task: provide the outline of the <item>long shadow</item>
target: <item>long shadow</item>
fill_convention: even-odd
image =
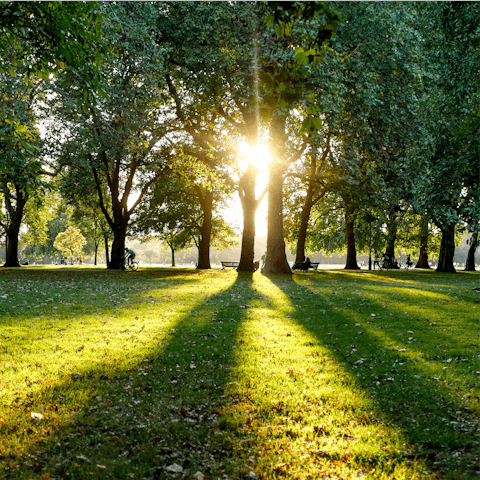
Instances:
[[[460,479],[472,478],[479,473],[478,459],[479,445],[478,440],[479,428],[478,411],[472,412],[463,398],[459,398],[454,388],[439,384],[437,380],[430,377],[422,360],[409,358],[400,351],[390,348],[384,337],[384,333],[367,322],[368,315],[359,315],[357,311],[345,309],[344,305],[336,304],[335,295],[330,292],[317,293],[315,286],[324,286],[315,282],[319,279],[306,274],[296,276],[288,282],[273,275],[269,280],[289,296],[294,292],[298,299],[309,299],[309,303],[318,310],[312,321],[308,321],[303,311],[304,303],[298,302],[290,318],[315,337],[321,344],[330,349],[331,354],[356,381],[361,388],[374,398],[382,412],[382,420],[401,429],[409,447],[405,453],[407,455],[426,458],[433,471],[440,470],[445,478]],[[471,395],[475,398],[479,394],[471,384]],[[358,278],[357,288],[362,286],[362,278]],[[375,377],[370,371],[375,363]],[[431,431],[438,433],[436,437],[432,437]],[[335,282],[328,284],[330,291]],[[340,334],[331,333],[338,329]],[[416,343],[415,348],[422,348]]]
[[[15,458],[2,459],[6,467],[0,474],[9,479],[44,478],[171,478],[171,474],[192,475],[198,470],[217,478],[222,476],[221,458],[232,453],[229,444],[217,430],[218,415],[236,358],[237,334],[245,313],[244,305],[251,296],[252,274],[238,274],[229,287],[210,296],[178,320],[148,357],[142,359],[132,368],[112,368],[110,375],[104,366],[89,369],[39,393],[38,397],[44,396],[52,411],[44,416],[54,415],[55,409],[70,409],[72,414],[69,423],[51,425],[47,421],[33,422],[31,430],[31,449]],[[76,399],[86,398],[84,402],[76,406],[68,397],[74,383],[76,390]],[[161,283],[162,277],[148,273],[149,280]]]
[[[444,275],[434,272],[424,272],[398,271],[388,272],[351,272],[341,271],[334,274],[327,272],[320,272],[311,277],[317,281],[321,279],[324,289],[329,287],[341,290],[344,281],[348,288],[352,289],[352,280],[363,288],[370,286],[379,289],[371,292],[377,297],[376,304],[382,299],[388,304],[389,309],[401,309],[413,317],[418,314],[419,307],[426,313],[431,312],[430,322],[439,318],[451,316],[451,310],[448,305],[452,302],[458,305],[459,300],[474,303],[480,308],[480,304],[477,293],[471,291],[472,280],[475,280],[470,272],[460,272],[456,278],[465,285],[465,290],[461,291],[455,290],[456,295],[452,296],[452,287],[448,283],[443,284]],[[478,323],[474,315],[469,315],[470,320],[462,317],[462,322],[468,322],[467,330],[477,331]],[[417,298],[411,299],[413,292]],[[417,297],[424,296],[423,300]],[[365,298],[368,304],[370,299]],[[429,303],[430,307],[425,305]]]

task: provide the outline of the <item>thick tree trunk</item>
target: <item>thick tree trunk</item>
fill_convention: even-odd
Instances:
[[[475,253],[478,246],[478,230],[474,232],[474,233],[470,239],[469,248],[465,265],[465,271],[475,271]]]
[[[422,220],[420,234],[420,251],[418,261],[414,268],[430,269],[430,266],[428,262],[428,241],[429,237],[428,222],[428,218],[425,216]]]
[[[390,220],[388,227],[388,240],[385,252],[389,257],[390,259],[394,259],[395,257],[395,244],[397,237],[397,227],[396,218],[394,215]]]
[[[213,192],[207,191],[204,196],[202,196],[200,200],[203,213],[203,221],[201,229],[201,234],[198,247],[198,258],[197,269],[211,269],[210,260],[210,249],[212,225]]]
[[[248,271],[252,272],[255,270],[254,265],[254,252],[255,230],[255,215],[258,204],[255,198],[255,188],[256,168],[250,163],[242,178],[239,187],[239,191],[243,212],[243,230],[241,251],[240,262],[237,271]]]
[[[199,241],[198,254],[198,258],[197,269],[210,269],[211,267],[210,263],[209,250],[210,237],[211,233],[207,232],[205,228],[202,228],[202,235]]]
[[[171,266],[173,267],[177,266],[175,264],[175,251],[173,247],[171,246],[170,245],[171,251]]]
[[[6,261],[3,267],[19,267],[20,265],[18,258],[18,236],[20,228],[19,224],[18,228],[14,225],[10,224],[10,225],[7,231],[7,240],[6,257]]]
[[[6,246],[6,261],[4,265],[6,267],[19,267],[20,265],[18,257],[18,238],[23,216],[24,208],[28,198],[28,196],[18,188],[16,188],[16,203],[14,207],[9,208],[10,222],[6,230],[6,235],[7,239]]]
[[[297,243],[296,257],[295,261],[299,263],[305,261],[305,248],[308,228],[308,224],[312,207],[313,207],[313,189],[309,186],[306,199],[302,209],[300,226],[298,234]]]
[[[274,157],[269,167],[268,208],[267,222],[268,226],[267,241],[267,251],[265,264],[262,269],[262,273],[267,274],[290,274],[292,273],[286,257],[286,250],[284,238],[283,217],[283,190],[284,174],[287,167],[285,161],[287,137],[285,131],[285,116],[277,116],[272,122],[271,128],[272,136],[271,150]]]
[[[111,256],[110,261],[108,265],[108,269],[115,269],[113,270],[121,269],[123,264],[123,257],[125,253],[125,247],[126,233],[128,222],[128,217],[124,215],[122,219],[118,222],[114,231],[114,237],[111,249]]]
[[[356,254],[355,238],[354,227],[354,212],[352,208],[347,206],[345,213],[346,228],[347,244],[347,259],[345,269],[359,270],[360,268],[357,263]]]
[[[442,237],[439,257],[438,266],[436,271],[441,272],[450,273],[454,273],[456,272],[455,268],[453,264],[453,260],[455,252],[455,224],[448,224],[440,228],[442,231]]]
[[[255,231],[255,211],[250,208],[243,208],[243,218],[244,222],[242,240],[240,262],[237,271],[254,271],[254,253]]]

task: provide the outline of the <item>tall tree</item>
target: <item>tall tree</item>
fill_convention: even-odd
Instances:
[[[358,217],[368,210],[379,212],[386,210],[395,212],[402,198],[402,169],[405,153],[420,133],[415,118],[418,83],[414,73],[417,69],[415,50],[416,35],[412,26],[416,23],[413,10],[402,5],[344,2],[335,7],[345,21],[338,28],[332,42],[332,49],[308,80],[307,85],[311,93],[307,100],[311,103],[303,124],[317,133],[306,139],[311,151],[315,149],[318,135],[322,136],[322,143],[333,142],[334,154],[320,162],[316,173],[318,198],[328,190],[342,196],[345,209],[347,253],[347,268],[357,268],[355,231]],[[306,224],[312,196],[312,183],[305,181],[302,189],[304,202],[301,215],[297,214],[302,226],[298,236],[297,260],[304,258],[301,246],[305,237],[304,229]],[[390,221],[392,232],[396,229],[395,223]]]
[[[249,160],[248,166],[241,176],[239,183],[238,188],[243,214],[243,228],[241,250],[241,254],[239,264],[237,271],[255,271],[254,265],[255,221],[255,214],[266,193],[266,189],[257,199],[255,194],[256,178],[260,170]]]
[[[34,190],[43,184],[41,177],[44,172],[39,157],[38,146],[40,142],[38,132],[33,127],[35,123],[33,105],[38,93],[51,77],[68,69],[73,72],[88,71],[92,85],[97,84],[98,70],[95,60],[99,49],[91,48],[94,44],[100,48],[99,26],[101,18],[94,3],[89,4],[56,2],[15,2],[7,1],[2,3],[0,14],[0,92],[2,99],[0,106],[0,149],[2,153],[0,173],[8,219],[7,234],[7,255],[6,266],[18,266],[18,235],[25,205]]]
[[[198,175],[199,171],[180,168],[177,164],[173,169],[180,169],[178,173],[173,173],[164,181],[153,184],[146,194],[145,200],[140,206],[136,215],[132,233],[141,238],[159,238],[167,243],[171,249],[173,254],[175,249],[185,247],[190,241],[196,244],[198,251],[197,269],[211,268],[209,254],[210,244],[231,244],[229,238],[233,237],[233,232],[222,219],[221,212],[225,206],[225,199],[220,190],[212,188],[208,176]]]
[[[67,140],[63,140],[60,162],[65,169],[75,172],[87,171],[97,190],[100,207],[114,235],[108,269],[120,269],[131,217],[151,184],[164,174],[164,168],[169,160],[169,148],[164,140],[174,128],[166,110],[161,91],[162,86],[157,73],[163,63],[162,51],[149,34],[149,24],[156,11],[152,4],[104,4],[105,15],[109,15],[109,23],[104,26],[104,34],[115,47],[104,60],[102,67],[103,75],[99,90],[90,89],[88,77],[71,76],[56,85],[58,96],[56,118],[68,127]],[[77,98],[71,94],[84,96],[83,108],[78,108]],[[104,187],[109,194],[105,199]]]
[[[2,111],[9,110],[14,119],[4,118],[4,123],[0,125],[0,186],[5,214],[0,222],[2,227],[6,234],[6,267],[19,267],[18,254],[18,247],[19,235],[27,202],[31,196],[47,185],[43,177],[45,173],[41,159],[41,143],[35,125],[35,117],[33,111],[33,104],[37,91],[37,84],[25,84],[24,79],[25,72],[11,75],[0,72],[0,80],[3,85]]]
[[[480,202],[480,165],[478,159],[480,155],[480,144],[479,111],[480,97],[478,65],[480,61],[480,34],[478,30],[480,19],[480,5],[476,2],[441,2],[421,4],[422,24],[425,41],[424,47],[428,53],[427,90],[422,119],[427,128],[421,155],[416,158],[417,170],[424,171],[424,179],[420,183],[422,190],[416,196],[420,209],[427,209],[437,225],[442,231],[442,243],[438,271],[454,272],[453,257],[455,250],[455,228],[462,220],[476,229],[479,222]]]
[[[307,66],[319,62],[324,41],[330,37],[339,17],[324,4],[293,4],[283,5],[279,2],[257,5],[243,3],[215,5],[214,9],[207,4],[176,4],[177,28],[167,21],[159,31],[162,38],[178,46],[172,58],[172,81],[178,90],[181,85],[188,94],[181,95],[184,101],[182,112],[177,112],[186,130],[197,144],[207,152],[218,144],[205,126],[231,132],[230,138],[241,138],[251,146],[267,137],[273,159],[270,165],[269,198],[269,231],[265,272],[272,273],[278,272],[291,273],[286,259],[283,233],[282,198],[283,176],[290,163],[288,144],[288,121],[301,97],[304,77],[309,75]],[[257,204],[253,197],[243,204],[247,209],[245,226],[249,231],[245,238],[243,267],[253,270],[252,212]],[[292,24],[297,25],[298,31],[292,36]],[[207,15],[209,21],[200,21]],[[246,172],[247,177],[251,178],[251,172]]]

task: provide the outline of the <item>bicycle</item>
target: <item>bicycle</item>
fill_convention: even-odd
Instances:
[[[135,271],[138,270],[138,262],[134,261],[133,262],[129,256],[126,260],[124,256],[123,258],[122,269],[125,270]]]
[[[132,271],[137,271],[138,269],[139,263],[135,261],[133,261],[127,264],[127,268],[131,270]]]

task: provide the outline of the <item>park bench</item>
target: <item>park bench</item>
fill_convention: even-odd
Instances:
[[[292,270],[302,270],[303,262],[295,262],[292,268]],[[311,268],[315,270],[317,270],[319,265],[319,262],[310,262],[310,267],[308,268]]]
[[[237,268],[238,267],[240,262],[238,261],[221,261],[222,267],[222,269],[224,269],[228,267],[235,268]]]

